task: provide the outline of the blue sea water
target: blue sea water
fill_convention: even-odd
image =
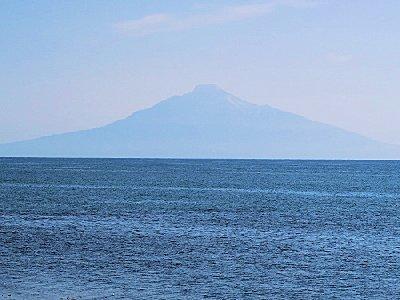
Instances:
[[[7,299],[264,299],[400,299],[400,162],[386,161],[182,160],[142,159],[58,159],[2,158],[0,162],[0,297]]]

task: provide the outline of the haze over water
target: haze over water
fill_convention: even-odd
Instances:
[[[394,299],[400,297],[400,219],[400,162],[390,161],[190,160],[138,159],[58,159],[2,158],[0,164],[0,296],[15,299],[53,299],[71,297],[79,299],[129,298],[134,299],[199,299],[332,298],[379,298]]]

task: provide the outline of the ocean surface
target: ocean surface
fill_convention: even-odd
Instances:
[[[388,161],[183,160],[143,159],[56,159],[0,158],[0,299],[333,299],[400,299],[400,162]]]

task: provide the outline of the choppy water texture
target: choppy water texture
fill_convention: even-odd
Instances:
[[[378,298],[395,299],[400,297],[400,162],[215,160],[70,159],[22,159],[0,159],[0,297],[14,299],[58,299],[62,298],[93,299],[191,299],[348,298]]]

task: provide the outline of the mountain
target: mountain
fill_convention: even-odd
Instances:
[[[0,145],[0,156],[95,157],[170,157],[193,158],[305,158],[350,159],[400,158],[400,147],[381,143],[351,132],[321,123],[312,121],[300,116],[279,110],[266,105],[260,106],[243,101],[213,85],[199,85],[193,91],[183,95],[169,98],[147,109],[136,112],[126,118],[99,128],[49,136],[31,140]]]

